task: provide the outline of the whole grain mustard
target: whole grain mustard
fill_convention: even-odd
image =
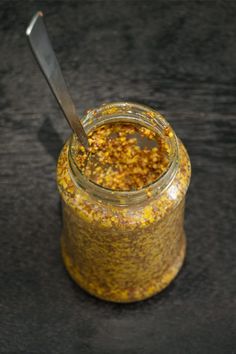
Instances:
[[[141,105],[118,103],[103,106],[85,117],[85,121],[88,125],[88,132],[90,148],[88,153],[79,144],[76,137],[72,137],[64,146],[59,157],[57,171],[58,186],[63,202],[63,229],[61,243],[64,262],[71,277],[83,288],[91,294],[108,301],[123,302],[138,301],[149,297],[165,288],[174,278],[180,269],[185,256],[185,236],[183,227],[185,196],[190,180],[190,163],[188,155],[183,145],[167,122],[159,113]]]
[[[127,123],[107,123],[91,131],[88,135],[90,147],[88,152],[77,142],[73,147],[73,156],[79,169],[87,178],[104,187],[114,190],[135,190],[140,189],[156,180],[165,172],[168,167],[169,159],[168,160],[169,149],[168,145],[165,141],[165,136],[161,137],[158,133],[140,125]]]

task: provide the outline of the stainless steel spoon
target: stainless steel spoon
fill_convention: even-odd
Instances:
[[[64,114],[70,126],[77,136],[81,144],[88,150],[88,139],[84,129],[76,112],[75,106],[70,95],[64,79],[57,59],[51,44],[43,19],[43,13],[38,11],[32,19],[26,31],[27,36],[34,54],[41,69],[46,78],[49,85],[58,102],[58,103]]]

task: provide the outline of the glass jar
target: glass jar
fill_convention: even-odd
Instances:
[[[167,170],[152,184],[135,191],[116,191],[104,188],[87,179],[81,172],[74,161],[72,152],[76,143],[75,136],[71,136],[64,146],[59,157],[57,171],[57,181],[62,200],[63,214],[63,228],[61,240],[62,254],[65,265],[70,275],[81,287],[94,296],[110,301],[119,302],[131,302],[145,299],[163,290],[175,277],[182,266],[185,254],[186,243],[183,223],[184,219],[184,213],[185,195],[189,184],[191,172],[189,157],[182,143],[176,136],[172,128],[160,113],[148,107],[142,105],[124,102],[105,104],[98,108],[87,112],[81,120],[87,132],[103,124],[114,122],[129,122],[139,124],[156,131],[163,137],[168,144],[170,152],[170,161]]]

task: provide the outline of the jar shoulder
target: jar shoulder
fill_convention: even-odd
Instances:
[[[125,206],[120,206],[108,203],[97,199],[78,186],[76,184],[70,172],[68,158],[68,142],[64,145],[58,159],[57,170],[57,182],[60,193],[64,203],[64,207],[70,210],[71,213],[90,222],[98,222],[99,220],[104,223],[104,227],[121,227],[125,225],[132,228],[135,224],[146,226],[153,222],[157,222],[177,207],[184,198],[189,185],[191,173],[191,166],[188,154],[182,142],[179,139],[179,156],[178,167],[175,176],[161,193],[153,191],[149,194],[144,202],[133,205]]]

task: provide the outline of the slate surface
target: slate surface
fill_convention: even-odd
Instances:
[[[232,1],[94,1],[33,2],[0,1],[0,122],[1,126],[0,153],[1,196],[0,209],[1,226],[0,241],[0,353],[9,354],[76,354],[155,354],[236,353],[235,327],[235,213],[236,95],[236,3]],[[145,103],[159,110],[166,115],[185,144],[191,157],[193,171],[192,180],[187,199],[186,226],[188,249],[186,262],[179,276],[166,291],[144,302],[127,305],[106,303],[88,295],[72,282],[65,271],[60,257],[59,240],[61,225],[60,204],[55,181],[55,168],[57,156],[69,130],[32,56],[24,35],[27,24],[36,9],[44,10],[49,33],[79,112],[107,101],[125,100]]]

